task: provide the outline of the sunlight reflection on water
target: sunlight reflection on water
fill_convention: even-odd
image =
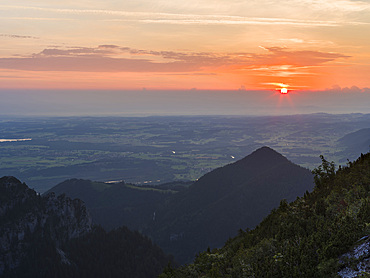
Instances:
[[[24,139],[0,139],[0,143],[5,142],[12,142],[25,141],[29,141],[33,139],[31,138],[26,138]]]

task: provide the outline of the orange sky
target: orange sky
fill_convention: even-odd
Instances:
[[[370,2],[354,0],[287,0],[235,1],[231,0],[179,1],[160,1],[138,0],[134,1],[94,0],[77,1],[37,0],[31,1],[23,0],[15,1],[5,0],[0,3],[0,89],[98,89],[105,90],[158,89],[184,90],[194,88],[205,90],[273,90],[285,83],[290,90],[325,90],[336,86],[361,89],[370,87]]]

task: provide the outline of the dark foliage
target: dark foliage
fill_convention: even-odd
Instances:
[[[106,232],[103,228],[96,226],[93,231],[80,238],[73,239],[60,246],[56,245],[49,235],[39,236],[36,234],[28,238],[29,246],[26,251],[26,255],[20,266],[12,271],[5,272],[3,277],[31,277],[110,277],[116,277],[129,278],[133,277],[144,278],[156,277],[161,272],[168,263],[172,261],[170,257],[165,256],[162,250],[158,247],[152,244],[150,240],[144,237],[137,232],[132,232],[126,228],[119,228],[110,232]]]
[[[282,200],[279,207],[275,209],[253,230],[240,230],[238,236],[229,240],[222,249],[209,250],[198,255],[194,263],[177,269],[168,268],[160,277],[164,278],[169,277],[337,277],[340,269],[349,264],[341,259],[342,254],[346,253],[361,238],[370,235],[370,153],[363,155],[354,162],[349,163],[347,167],[340,167],[335,173],[333,164],[327,161],[322,157],[322,165],[314,171],[315,175],[316,186],[311,194],[306,192],[304,196],[291,203]]]

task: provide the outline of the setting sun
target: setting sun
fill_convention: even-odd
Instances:
[[[288,93],[288,89],[284,87],[285,88],[281,88],[280,93],[283,94],[287,94]]]

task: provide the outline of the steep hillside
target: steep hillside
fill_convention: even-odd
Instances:
[[[13,177],[2,177],[0,183],[0,277],[154,277],[161,272],[170,259],[156,246],[137,232],[132,232],[125,228],[121,228],[107,233],[101,228],[91,226],[91,219],[82,201],[77,199],[73,200],[63,195],[56,197],[53,192],[42,197]]]
[[[322,165],[315,170],[315,187],[312,193],[308,193],[291,203],[282,200],[279,207],[275,209],[253,230],[240,230],[238,236],[229,240],[223,248],[205,252],[198,256],[193,264],[176,269],[168,269],[160,278],[175,277],[369,277],[370,271],[370,152],[347,166],[335,171],[334,164],[327,161],[322,157]]]
[[[28,252],[35,243],[36,238],[49,240],[53,241],[55,247],[65,244],[69,240],[83,235],[87,233],[91,230],[91,220],[81,200],[72,200],[63,196],[55,197],[55,194],[50,194],[42,198],[14,177],[3,177],[0,181],[0,239],[1,245],[0,274],[9,269],[17,268],[28,256]]]
[[[292,163],[275,151],[267,147],[262,147],[243,159],[213,171],[203,176],[186,191],[178,193],[165,204],[157,210],[155,221],[152,221],[152,226],[146,232],[167,252],[173,254],[178,261],[183,263],[191,261],[197,253],[209,247],[213,248],[222,246],[228,238],[235,235],[239,229],[251,228],[258,224],[273,208],[278,206],[281,199],[293,200],[298,196],[302,196],[305,191],[313,189],[313,176],[309,171]]]

